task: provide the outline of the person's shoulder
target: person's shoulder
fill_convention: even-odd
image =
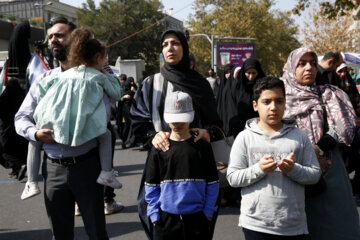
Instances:
[[[299,136],[303,138],[308,138],[307,134],[303,130],[296,127],[294,128],[290,131],[294,131],[292,132]]]
[[[190,141],[187,141],[192,144],[189,144],[198,150],[203,151],[209,151],[211,148],[211,143],[208,142],[202,139],[200,139],[196,142],[194,142],[194,137],[192,137]]]
[[[157,155],[162,151],[157,149],[153,146],[152,146],[149,153],[149,156],[153,156]]]
[[[233,141],[233,146],[239,145],[243,146],[248,142],[250,141],[252,135],[256,135],[256,137],[262,138],[266,137],[265,136],[258,134],[255,133],[249,129],[245,128],[245,129],[238,133],[238,134],[235,138],[234,143]]]

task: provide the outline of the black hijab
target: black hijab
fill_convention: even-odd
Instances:
[[[225,89],[223,94],[227,96],[227,101],[220,102],[218,108],[220,110],[220,114],[222,119],[224,123],[224,129],[227,129],[227,135],[231,135],[235,136],[244,129],[247,120],[258,116],[257,112],[254,111],[252,103],[253,97],[253,87],[257,79],[264,77],[266,76],[262,69],[259,61],[253,58],[248,58],[243,64],[240,71],[234,79],[234,68],[230,76],[231,86]],[[245,74],[246,71],[252,68],[256,69],[258,73],[255,80],[249,81]]]
[[[162,48],[162,43],[166,34],[175,34],[181,43],[183,50],[183,57],[179,63],[175,65],[171,65],[166,62],[161,69],[161,73],[165,80],[165,84],[167,81],[171,82],[174,87],[174,91],[182,91],[188,93],[192,97],[195,113],[194,125],[198,127],[204,127],[205,125],[214,124],[220,126],[222,125],[215,109],[216,103],[212,90],[206,79],[194,70],[189,70],[189,47],[185,35],[181,31],[175,30],[168,30],[163,33],[161,37],[161,50]],[[164,109],[161,106],[160,109]]]
[[[227,64],[224,68],[224,72],[223,72],[219,88],[217,95],[217,112],[219,115],[223,123],[223,129],[225,133],[226,136],[230,136],[229,133],[229,124],[228,126],[229,118],[233,115],[230,113],[235,113],[236,111],[236,105],[235,105],[230,93],[231,92],[231,88],[234,87],[233,80],[231,77],[232,74],[233,76],[233,72],[234,66],[231,64]],[[231,71],[230,75],[230,76],[227,80],[225,76],[225,75],[229,70]]]
[[[17,73],[17,70],[13,70],[10,68],[18,68],[21,77],[25,77],[26,69],[31,57],[29,47],[28,40],[30,37],[30,25],[28,21],[24,21],[16,25],[11,36],[9,43],[9,72]]]

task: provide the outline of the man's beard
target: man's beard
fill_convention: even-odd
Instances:
[[[55,46],[59,48],[59,49],[55,51],[52,49],[51,49],[54,56],[57,60],[62,61],[66,61],[67,59],[67,51],[66,47],[65,47],[62,45],[58,44],[54,44],[53,48],[54,46],[55,48]]]

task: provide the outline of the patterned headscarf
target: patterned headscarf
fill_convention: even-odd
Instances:
[[[286,109],[284,117],[287,118],[295,118],[299,128],[305,131],[312,143],[316,144],[324,134],[324,111],[323,113],[322,103],[324,104],[326,111],[328,125],[346,145],[350,146],[354,137],[356,122],[356,116],[348,95],[340,89],[332,85],[327,84],[323,85],[316,85],[315,82],[311,85],[307,86],[300,83],[295,74],[300,59],[304,54],[309,53],[313,55],[317,66],[317,55],[311,50],[307,48],[300,48],[291,52],[284,68],[285,71],[282,78],[285,84],[286,92]],[[322,98],[322,101],[319,96],[320,91]]]

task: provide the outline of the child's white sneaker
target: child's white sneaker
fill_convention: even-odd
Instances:
[[[40,190],[37,182],[26,182],[25,187],[22,193],[21,198],[23,200],[37,195],[40,194],[41,191]]]
[[[116,175],[117,176],[113,170],[109,171],[107,171],[101,170],[101,172],[97,180],[98,183],[104,185],[114,188],[118,189],[122,188],[122,184],[116,179]]]

